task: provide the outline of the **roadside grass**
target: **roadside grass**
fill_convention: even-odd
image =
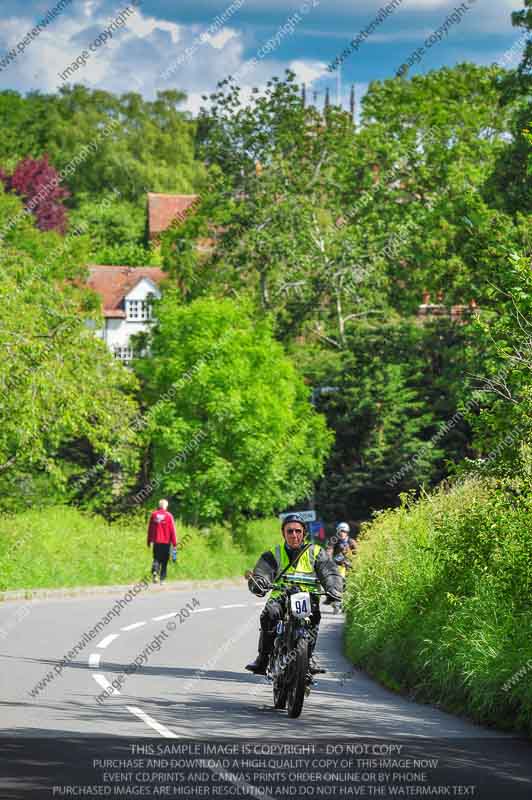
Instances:
[[[62,588],[135,583],[151,573],[151,552],[146,545],[147,520],[141,515],[109,524],[99,516],[91,516],[67,505],[0,516],[0,591],[40,588]],[[280,527],[276,519],[254,521],[250,523],[243,548],[234,543],[228,530],[220,526],[203,531],[175,522],[182,542],[176,563],[169,561],[168,580],[198,580],[228,578],[243,575],[244,571],[253,566],[260,553],[278,541]]]
[[[532,735],[532,517],[532,496],[517,497],[506,489],[471,480],[449,491],[442,489],[414,504],[406,498],[401,508],[379,514],[362,534],[358,556],[348,584],[346,603],[346,649],[351,659],[392,688],[409,692],[419,700],[430,702],[486,723]]]

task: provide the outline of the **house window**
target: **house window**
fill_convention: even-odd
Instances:
[[[152,319],[151,310],[151,304],[146,300],[128,300],[126,303],[126,318],[130,321],[144,321]]]
[[[133,348],[126,346],[115,346],[114,351],[114,355],[125,364],[129,364],[133,357]]]

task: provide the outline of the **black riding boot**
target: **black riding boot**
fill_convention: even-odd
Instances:
[[[246,665],[246,669],[256,674],[260,674],[265,675],[270,653],[272,652],[275,637],[275,633],[271,633],[261,630],[259,638],[258,649],[259,651],[256,659],[252,662]]]
[[[316,645],[318,633],[319,628],[316,626],[311,627],[311,639],[309,643],[309,648],[308,652],[309,656],[309,670],[311,674],[325,673],[327,671],[323,669],[315,657],[314,652]]]

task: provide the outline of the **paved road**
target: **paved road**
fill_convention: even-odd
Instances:
[[[496,747],[497,763],[486,764],[486,770],[505,770],[520,777],[520,788],[532,791],[532,774],[524,776],[524,765],[532,763],[532,752],[512,764],[514,741],[431,707],[414,703],[386,690],[352,667],[342,654],[342,618],[324,609],[318,652],[327,671],[306,701],[300,720],[290,720],[285,713],[271,710],[272,691],[265,679],[246,673],[243,665],[255,655],[261,605],[244,587],[210,588],[161,591],[152,586],[139,594],[61,670],[58,666],[62,658],[109,611],[116,599],[110,595],[4,604],[0,610],[0,735],[12,737],[61,737],[75,735],[207,739],[233,738],[271,740],[326,738],[340,741],[353,736],[393,739],[409,737],[483,741],[485,748]],[[138,657],[148,659],[139,670],[128,676],[119,690],[99,703],[96,697]],[[60,673],[34,695],[35,688],[54,667]]]

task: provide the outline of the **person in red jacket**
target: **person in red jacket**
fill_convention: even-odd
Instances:
[[[177,547],[175,524],[172,514],[167,510],[168,506],[167,500],[163,499],[159,501],[158,508],[151,513],[148,528],[147,546],[153,545],[153,555],[152,574],[154,583],[160,582],[162,584],[166,578],[167,566],[170,554],[170,546]]]

